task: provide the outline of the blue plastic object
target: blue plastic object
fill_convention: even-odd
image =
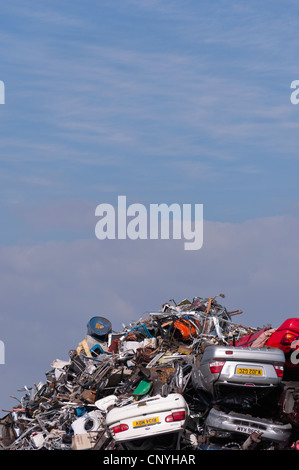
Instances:
[[[85,407],[77,407],[75,411],[77,416],[79,417],[85,414],[86,412],[86,411]]]
[[[97,344],[90,349],[91,354],[95,353],[96,354],[104,354],[105,352],[102,347],[98,344]]]
[[[112,327],[111,322],[107,319],[103,317],[97,317],[97,316],[91,318],[87,325],[87,334],[90,335],[100,337],[106,336],[107,334],[111,333],[112,329]]]
[[[152,338],[153,337],[148,330],[145,324],[143,324],[132,328],[125,336],[126,336],[131,332],[133,332],[139,330],[141,333],[145,334],[148,338]],[[140,331],[140,330],[144,330],[142,331]]]

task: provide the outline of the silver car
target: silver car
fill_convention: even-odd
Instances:
[[[243,436],[245,437],[255,433],[261,434],[261,439],[265,441],[270,441],[275,443],[282,447],[287,446],[292,430],[292,426],[289,424],[284,424],[243,414],[231,412],[229,413],[225,413],[212,407],[205,421],[205,435],[220,439],[230,439]]]
[[[192,375],[193,386],[197,389],[201,389],[214,395],[222,389],[228,387],[236,387],[260,389],[265,389],[278,386],[282,382],[284,367],[285,357],[283,352],[277,348],[258,348],[211,345],[206,347],[202,356],[196,356],[194,360]]]

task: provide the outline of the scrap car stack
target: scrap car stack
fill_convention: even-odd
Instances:
[[[113,331],[110,320],[103,317],[92,317],[88,323],[86,334],[76,348],[69,351],[67,360],[54,359],[44,382],[22,388],[22,398],[12,397],[15,405],[0,421],[0,450],[215,450],[219,449],[246,450],[296,450],[299,446],[299,348],[299,318],[288,318],[279,328],[265,327],[248,327],[234,322],[241,310],[229,311],[216,299],[220,296],[205,298],[197,297],[177,303],[173,299],[164,304],[160,311],[143,314],[140,319],[131,323],[118,332]]]

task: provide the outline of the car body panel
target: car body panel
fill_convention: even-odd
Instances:
[[[281,349],[285,355],[285,374],[297,379],[299,375],[299,318],[293,317],[285,320],[265,341],[264,346]],[[248,347],[265,332],[267,332],[268,328],[265,328],[244,336],[234,343],[235,346],[242,347]]]
[[[239,435],[248,436],[255,432],[257,433],[261,433],[261,439],[271,441],[284,445],[287,444],[292,432],[292,427],[289,423],[285,424],[243,414],[232,412],[228,413],[212,408],[207,417],[205,423],[205,434],[220,438],[226,438],[233,437],[233,435]]]
[[[281,326],[268,338],[265,344],[266,346],[280,348],[284,352],[286,360],[285,368],[287,374],[297,378],[299,377],[299,333],[299,318],[289,318],[283,322]]]
[[[173,393],[165,397],[158,395],[144,399],[132,404],[127,405],[123,407],[116,407],[109,411],[106,417],[106,423],[110,430],[115,440],[119,442],[143,438],[170,433],[179,432],[183,430],[185,425],[186,419],[189,413],[188,405],[181,394]],[[166,418],[170,416],[174,413],[179,413],[184,412],[185,418],[175,421],[166,421]],[[127,429],[123,431],[115,433],[113,428],[124,424]]]
[[[269,387],[278,386],[281,382],[281,377],[278,376],[274,366],[283,368],[285,360],[283,352],[277,348],[256,348],[225,346],[207,346],[200,360],[195,361],[192,376],[193,385],[197,388],[201,388],[211,393],[213,393],[217,387],[221,386],[252,387]],[[225,362],[220,373],[212,373],[210,369],[210,364],[219,363]]]

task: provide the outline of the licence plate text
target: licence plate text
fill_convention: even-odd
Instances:
[[[152,425],[159,423],[159,417],[154,417],[152,418],[144,419],[136,421],[133,422],[133,426],[134,428],[139,427],[145,426]]]
[[[263,373],[262,369],[248,368],[237,368],[237,374],[246,375],[262,376],[263,374]]]
[[[257,432],[257,429],[251,428],[252,427],[242,426],[237,426],[236,431],[239,432],[247,434],[252,434],[253,432]]]

